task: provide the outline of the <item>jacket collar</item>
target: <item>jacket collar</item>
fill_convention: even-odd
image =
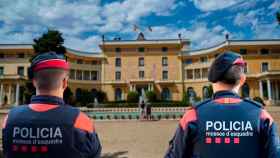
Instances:
[[[216,92],[213,96],[213,99],[226,98],[240,98],[240,97],[237,93],[230,91],[220,91]]]
[[[37,96],[32,96],[31,100],[31,104],[39,103],[42,104],[52,104],[59,105],[63,105],[65,104],[63,99],[55,96],[39,95]]]

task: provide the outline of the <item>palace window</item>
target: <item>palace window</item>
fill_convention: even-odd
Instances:
[[[242,48],[241,50],[240,48],[240,54],[243,55],[247,54],[247,49]]]
[[[139,57],[138,62],[139,67],[143,67],[144,65],[144,57]]]
[[[185,61],[184,59],[184,64],[187,65],[192,64],[192,59],[186,59]]]
[[[268,62],[263,62],[261,66],[261,72],[265,72],[269,71],[269,66]]]
[[[117,47],[116,49],[115,47],[115,52],[119,52],[117,53],[121,52],[121,48]]]
[[[116,88],[115,91],[115,101],[121,101],[122,99],[122,90],[120,88]]]
[[[248,66],[246,62],[244,68],[244,73],[248,73]]]
[[[91,71],[91,80],[98,80],[98,71]]]
[[[200,62],[203,63],[207,62],[208,60],[208,58],[206,57],[200,57]]]
[[[143,71],[139,71],[139,78],[142,79],[145,77],[145,72]]]
[[[81,70],[77,70],[76,72],[76,76],[77,80],[83,80],[83,72]]]
[[[203,68],[202,71],[202,78],[208,78],[208,68]]]
[[[261,49],[260,52],[261,55],[265,55],[269,54],[269,49]]]
[[[162,72],[162,79],[164,80],[168,80],[168,70],[167,72],[166,70]]]
[[[248,98],[250,95],[250,88],[248,84],[249,83],[246,83],[242,86],[241,91],[241,96],[244,98]]]
[[[20,66],[17,68],[17,74],[21,76],[24,76],[24,67]]]
[[[83,79],[86,80],[90,80],[90,71],[84,71],[84,75]]]
[[[195,72],[195,79],[201,79],[201,73],[200,69],[196,69],[194,70]]]
[[[161,95],[162,100],[167,101],[171,100],[171,96],[170,91],[168,88],[163,88]]]
[[[162,66],[168,66],[168,58],[166,57],[162,57]]]
[[[69,75],[70,79],[76,80],[74,79],[76,79],[75,75],[75,71],[76,70],[72,69],[70,71],[70,77]]]
[[[189,79],[193,79],[194,78],[193,74],[193,70],[191,69],[187,70],[186,71],[186,78]]]
[[[167,52],[168,51],[168,47],[162,47],[162,52]]]
[[[117,67],[121,67],[121,58],[116,58],[115,63],[116,68]]]
[[[139,47],[138,50],[138,52],[144,52],[145,50],[145,48],[143,47]]]
[[[83,60],[79,59],[77,60],[77,64],[83,64]]]
[[[120,71],[116,71],[115,74],[115,80],[121,80],[121,72]]]
[[[4,67],[0,67],[0,76],[3,75],[4,75]]]
[[[17,57],[20,58],[24,58],[24,53],[21,53],[17,54]]]
[[[95,60],[94,59],[91,63],[93,64],[91,65],[97,65],[99,63]]]

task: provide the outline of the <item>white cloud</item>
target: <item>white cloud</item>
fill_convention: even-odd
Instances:
[[[99,46],[97,45],[101,43],[101,37],[99,36],[91,36],[87,38],[82,39],[82,38],[70,36],[69,37],[65,37],[65,45],[72,49],[85,51],[90,52],[99,52],[100,50]]]
[[[279,0],[275,0],[269,7],[269,9],[278,10],[279,10],[280,6],[280,1]]]
[[[122,31],[136,23],[138,23],[141,18],[154,14],[158,16],[167,16],[178,6],[183,4],[181,3],[176,4],[176,0],[165,0],[164,2],[161,0],[127,0],[116,2],[111,2],[102,6],[99,0],[85,0],[81,1],[63,0],[58,1],[54,0],[30,1],[32,0],[0,0],[0,20],[4,25],[0,31],[0,40],[3,41],[25,42],[30,43],[34,37],[44,32],[49,28],[54,28],[60,30],[67,39],[66,46],[78,48],[85,50],[97,48],[97,43],[88,44],[91,42],[95,42],[94,38],[87,35],[81,35],[93,32],[100,34]],[[78,47],[76,43],[82,44]],[[80,41],[85,38],[84,42]],[[20,37],[19,35],[23,36],[25,37]],[[11,36],[8,38],[5,36]],[[84,36],[83,38],[79,36]]]
[[[166,16],[170,15],[172,10],[176,9],[176,7],[184,4],[180,3],[176,4],[176,0],[165,0],[163,3],[162,0],[127,0],[120,2],[116,2],[110,3],[104,6],[104,10],[102,11],[102,15],[104,18],[106,22],[99,30],[101,32],[107,32],[120,31],[126,27],[130,25],[130,26],[139,22],[139,20],[143,17],[153,14],[160,16]]]
[[[202,11],[206,11],[205,12],[209,11],[213,11],[222,9],[227,8],[234,5],[239,3],[245,0],[191,0],[189,1],[193,2],[196,7]]]
[[[273,23],[260,23],[255,27],[253,29],[254,33],[254,37],[258,39],[279,39],[280,37],[280,32],[279,25],[276,21]]]
[[[225,40],[225,34],[230,32],[228,30],[223,27],[223,26],[219,25],[212,27],[207,27],[206,23],[196,23],[191,27],[187,29],[185,28],[179,28],[168,26],[157,26],[152,28],[153,32],[146,31],[145,34],[146,38],[151,39],[173,38],[177,39],[178,38],[178,34],[181,33],[183,38],[191,39],[192,49],[196,49],[209,47],[219,43]],[[235,34],[231,34],[231,38],[234,38],[240,36],[240,35]]]
[[[255,26],[258,22],[257,15],[257,11],[251,11],[247,13],[238,13],[236,17],[234,19],[234,24],[238,26],[243,26],[250,25]]]

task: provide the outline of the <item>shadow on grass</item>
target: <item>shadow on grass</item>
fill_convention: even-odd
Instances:
[[[119,152],[107,153],[104,154],[100,157],[103,158],[128,158],[126,154],[129,152],[127,151],[117,151]]]

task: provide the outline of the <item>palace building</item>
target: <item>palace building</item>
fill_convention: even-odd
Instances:
[[[178,101],[182,100],[184,92],[190,97],[195,97],[206,98],[209,88],[207,88],[210,84],[207,80],[208,70],[212,62],[218,54],[230,50],[241,54],[247,63],[246,71],[247,77],[247,81],[240,93],[243,97],[261,97],[269,104],[280,104],[280,40],[226,40],[222,43],[207,49],[195,50],[190,50],[190,41],[185,39],[168,39],[146,40],[142,34],[135,40],[105,40],[100,44],[101,52],[83,52],[67,48],[65,56],[70,63],[71,68],[70,73],[69,87],[76,97],[84,89],[92,91],[102,91],[106,93],[108,101],[116,101],[125,100],[129,91],[136,91],[140,93],[144,91],[154,91],[159,99]],[[0,104],[17,105],[22,103],[23,97],[23,90],[27,79],[27,69],[30,64],[30,59],[34,54],[32,44],[0,44]]]

